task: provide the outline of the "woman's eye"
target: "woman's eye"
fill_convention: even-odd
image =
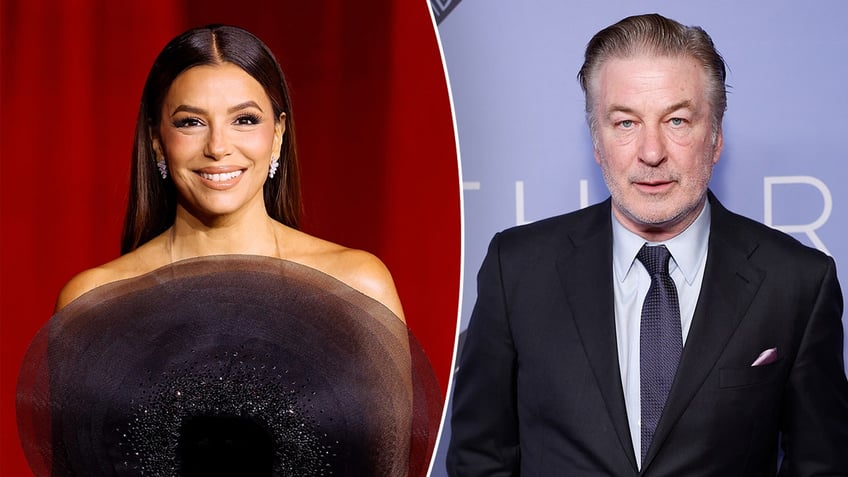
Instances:
[[[238,125],[254,125],[259,123],[261,119],[257,116],[252,114],[246,114],[238,117],[235,122]]]
[[[173,126],[177,128],[195,127],[203,124],[198,118],[190,117],[185,118],[177,119],[173,121]]]

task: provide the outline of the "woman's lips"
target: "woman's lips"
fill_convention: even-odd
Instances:
[[[241,175],[243,171],[241,170],[234,170],[236,171],[221,173],[211,173],[200,171],[199,174],[202,178],[215,182],[228,181],[233,179]]]
[[[230,167],[220,167],[216,168],[206,168],[196,171],[203,184],[212,189],[217,190],[226,190],[235,186],[240,180],[245,170],[240,168]]]

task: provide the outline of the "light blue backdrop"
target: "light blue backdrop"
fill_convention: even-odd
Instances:
[[[727,208],[791,233],[804,243],[827,251],[836,259],[844,287],[848,280],[848,187],[848,120],[844,119],[848,103],[848,38],[843,34],[848,16],[848,2],[841,0],[740,2],[728,0],[705,2],[640,1],[466,0],[459,2],[433,0],[434,10],[446,10],[438,25],[452,91],[460,145],[464,192],[465,242],[461,329],[465,330],[476,296],[476,275],[492,234],[507,227],[563,213],[605,199],[608,194],[593,156],[583,112],[583,96],[576,79],[585,46],[594,33],[630,14],[657,12],[686,24],[702,26],[712,37],[728,66],[728,108],[724,124],[724,150],[710,185]],[[431,475],[444,476],[444,453],[450,433],[446,424]]]

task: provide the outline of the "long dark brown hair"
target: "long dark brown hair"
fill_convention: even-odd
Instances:
[[[177,203],[177,192],[172,180],[163,180],[159,175],[151,136],[158,133],[163,102],[173,81],[183,72],[195,66],[230,63],[238,66],[261,84],[271,101],[275,119],[285,112],[285,129],[279,153],[280,167],[274,178],[266,180],[264,187],[264,200],[267,212],[273,219],[297,229],[300,215],[300,189],[293,120],[290,99],[284,76],[279,64],[267,46],[253,34],[241,28],[223,25],[210,25],[189,30],[170,41],[155,60],[144,86],[138,116],[133,150],[130,189],[121,247],[121,254],[130,252],[163,232],[174,223]]]

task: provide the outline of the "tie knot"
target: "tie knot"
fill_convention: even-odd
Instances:
[[[638,260],[643,264],[651,276],[659,274],[668,274],[668,270],[669,260],[671,256],[668,250],[664,245],[652,246],[645,244],[640,250],[637,255]]]

